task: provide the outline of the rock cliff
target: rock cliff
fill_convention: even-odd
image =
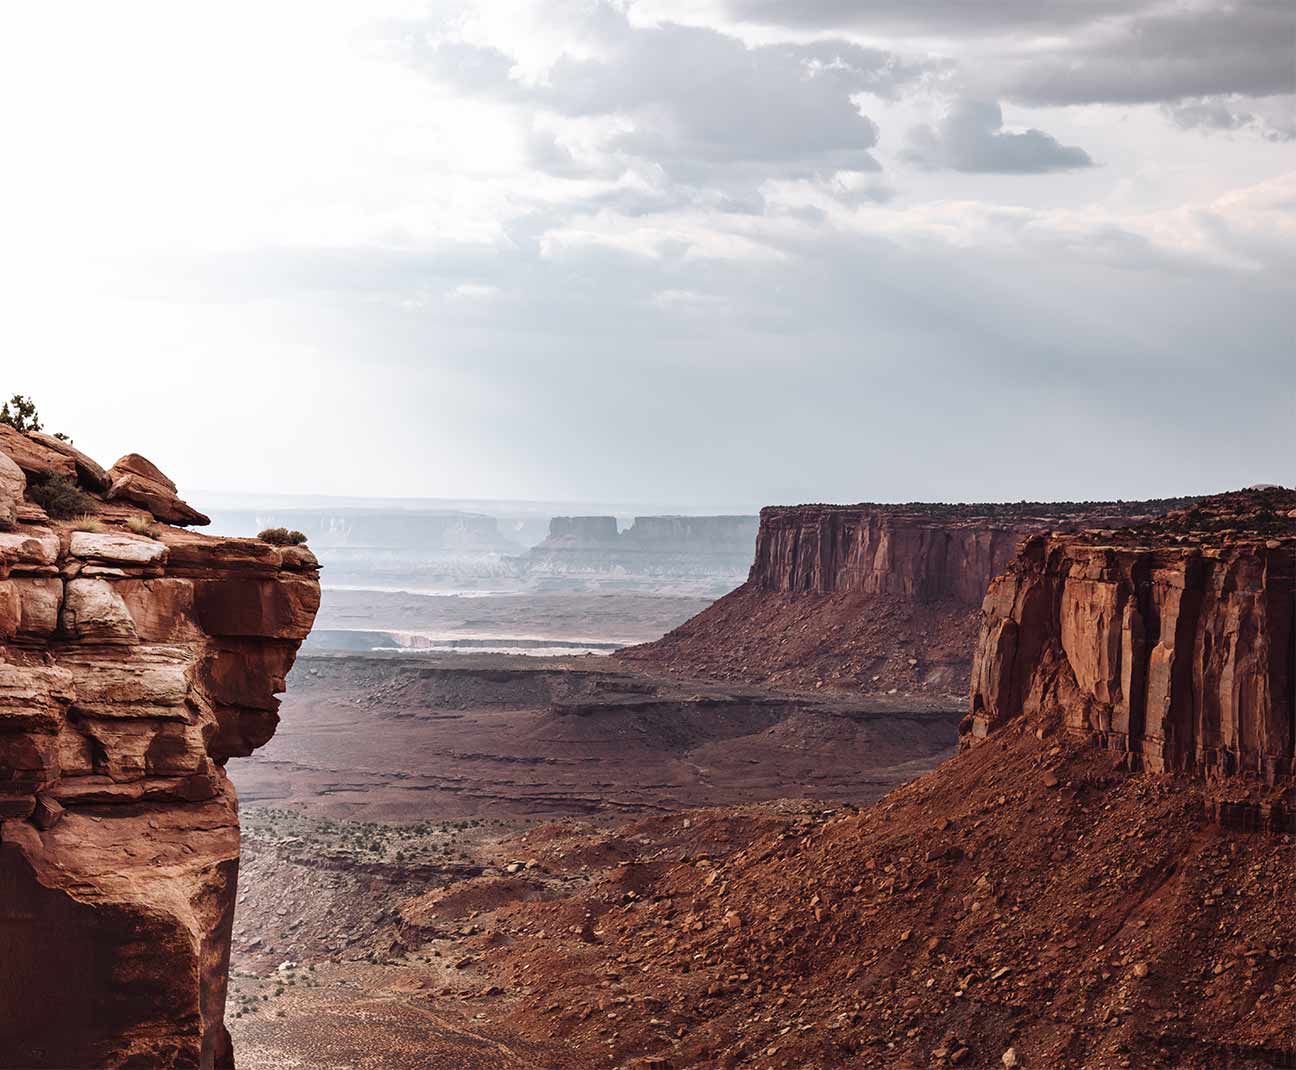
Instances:
[[[223,767],[229,758],[249,754],[273,735],[285,676],[320,604],[317,562],[305,547],[277,548],[256,540],[212,538],[169,525],[207,520],[176,496],[175,485],[146,459],[130,454],[106,471],[64,442],[0,426],[0,1067],[212,1067],[233,1065],[223,1015],[239,852],[237,800]],[[60,520],[38,505],[53,476],[79,485],[78,516]]]
[[[1197,771],[1212,779],[1238,776],[1272,786],[1293,775],[1293,690],[1296,668],[1296,492],[1273,488],[1219,495],[1140,527],[1035,537],[1027,542],[1012,567],[992,584],[984,602],[966,734],[976,740],[1019,716],[1054,722],[1126,755],[1129,764],[1155,771]]]
[[[619,530],[615,516],[561,517],[552,517],[548,537],[516,561],[521,574],[542,584],[547,577],[566,583],[585,581],[599,587],[643,587],[704,593],[713,596],[735,585],[750,569],[758,521],[754,516],[638,516],[626,530]]]
[[[761,512],[753,565],[746,583],[658,642],[622,653],[628,661],[651,664],[690,675],[799,687],[918,691],[956,695],[965,693],[978,624],[977,609],[992,578],[1010,564],[1022,539],[1042,531],[1116,523],[1157,515],[1185,500],[1123,503],[1026,503],[971,505],[936,504],[768,507]]]

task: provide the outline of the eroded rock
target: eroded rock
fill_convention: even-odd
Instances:
[[[206,520],[176,497],[174,485],[145,459],[129,454],[109,474],[65,443],[0,427],[0,614],[0,1067],[225,1067],[233,1063],[223,1017],[238,854],[237,802],[222,763],[267,741],[277,724],[278,692],[319,604],[317,564],[304,548],[288,562],[278,550],[253,540],[221,540],[155,524]],[[27,477],[54,474],[76,479],[92,497],[97,530],[51,518],[24,496]]]

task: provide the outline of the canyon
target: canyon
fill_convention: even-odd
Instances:
[[[820,689],[938,695],[961,705],[970,675],[981,601],[991,580],[1011,563],[1023,538],[1045,531],[1130,525],[1186,503],[1187,498],[1132,502],[1022,503],[947,505],[927,503],[771,507],[761,510],[754,560],[745,583],[659,640],[619,653],[622,663],[701,678],[806,690]]]
[[[283,682],[319,605],[318,563],[308,549],[201,535],[176,525],[203,524],[208,519],[179,498],[174,484],[146,458],[129,454],[107,470],[64,441],[0,426],[0,1067],[233,1066],[233,1057],[223,1019],[239,856],[238,801],[224,769],[227,759],[249,755],[273,735]],[[43,499],[61,504],[54,516],[38,503]]]
[[[0,1066],[219,1067],[264,1068],[414,1065],[521,1070],[1047,1066],[1269,1067],[1296,1059],[1286,1026],[1296,1015],[1296,926],[1278,893],[1296,879],[1292,811],[1296,492],[1270,488],[1190,500],[1083,505],[797,507],[764,511],[747,584],[668,637],[612,657],[301,650],[320,607],[319,562],[309,549],[187,531],[204,519],[153,464],[132,454],[105,471],[67,444],[0,430]],[[51,517],[37,499],[53,475],[80,486],[84,512]],[[554,523],[555,544],[608,544],[617,525]],[[674,544],[691,537],[672,522],[635,537]]]

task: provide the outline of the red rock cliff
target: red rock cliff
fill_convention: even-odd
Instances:
[[[202,523],[206,518],[178,499],[173,483],[145,459],[130,454],[107,472],[64,443],[0,426],[0,1067],[208,1067],[233,1065],[223,1018],[239,852],[237,800],[223,767],[228,758],[249,754],[275,732],[279,690],[320,603],[316,560],[305,548],[276,548],[260,541],[212,538],[158,522]],[[80,483],[86,515],[70,521],[50,518],[32,494],[52,475]]]
[[[1023,538],[1039,532],[1157,515],[1183,500],[1167,502],[950,505],[937,504],[769,507],[762,510],[754,560],[747,583],[658,642],[622,653],[626,660],[698,676],[790,686],[960,694],[966,689],[978,623],[977,609],[992,578],[1011,563]]]
[[[1128,756],[1130,764],[1156,771],[1193,770],[1215,779],[1239,776],[1272,785],[1293,775],[1296,564],[1296,492],[1274,489],[1221,495],[1139,528],[1038,537],[1028,542],[1011,569],[993,583],[985,599],[973,677],[970,715],[963,729],[973,741],[1017,717],[1058,722]]]

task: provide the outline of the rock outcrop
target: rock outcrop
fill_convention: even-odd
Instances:
[[[174,484],[145,459],[128,455],[107,472],[65,443],[0,427],[0,1067],[212,1067],[233,1065],[223,1018],[239,850],[237,802],[223,765],[269,740],[277,723],[277,695],[319,605],[318,563],[306,548],[276,548],[256,540],[212,538],[158,522],[205,520],[177,497]],[[32,498],[29,482],[55,475],[79,482],[90,508],[74,520],[51,518]]]
[[[992,578],[1009,566],[1023,538],[1044,531],[1117,523],[1158,515],[1186,500],[1097,503],[934,504],[770,507],[763,510],[748,582],[659,641],[621,654],[628,660],[706,678],[771,683],[781,686],[965,694],[979,620],[977,610]]]
[[[522,576],[542,584],[547,577],[567,583],[584,581],[604,587],[643,585],[646,581],[656,590],[663,588],[714,595],[730,588],[746,574],[751,564],[758,524],[755,516],[668,516],[637,516],[631,525],[620,531],[615,516],[558,516],[551,519],[548,537],[522,557],[514,559]]]
[[[1238,776],[1271,786],[1289,780],[1293,773],[1296,666],[1296,492],[1273,488],[1215,496],[1157,521],[1133,528],[1040,536],[1027,541],[1011,569],[993,583],[985,597],[966,735],[977,740],[1021,716],[1059,724],[1126,755],[1130,765],[1157,771],[1194,771],[1213,779]]]

